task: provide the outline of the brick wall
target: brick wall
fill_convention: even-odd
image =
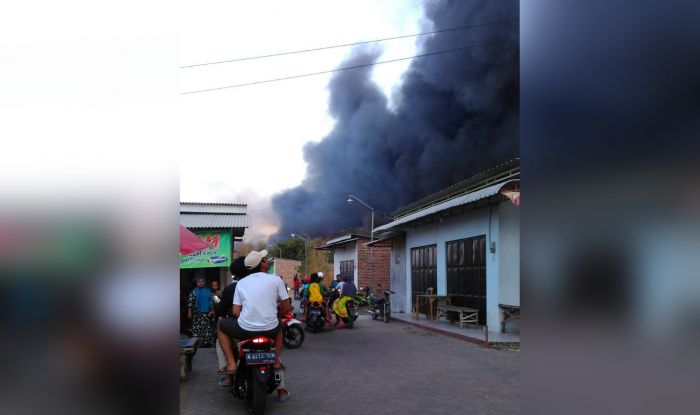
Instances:
[[[361,238],[357,241],[358,257],[358,290],[365,287],[370,284],[370,267],[371,269],[371,287],[373,292],[378,291],[378,286],[380,283],[382,288],[390,288],[390,262],[391,246],[388,244],[382,244],[369,247],[364,244],[369,243],[369,238],[365,239]],[[372,260],[370,264],[370,257]]]
[[[275,258],[275,273],[283,278],[284,281],[291,290],[293,290],[293,277],[301,263],[300,261],[289,259],[283,259]]]

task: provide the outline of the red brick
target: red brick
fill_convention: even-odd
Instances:
[[[291,290],[293,290],[293,277],[297,271],[298,267],[300,266],[301,262],[297,260],[274,258],[275,266],[275,274],[276,274],[282,277],[284,281]]]

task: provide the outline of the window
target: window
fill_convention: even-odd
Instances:
[[[354,260],[348,260],[346,261],[340,261],[340,271],[339,273],[344,276],[344,280],[350,280],[354,281]]]

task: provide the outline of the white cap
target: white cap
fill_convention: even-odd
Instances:
[[[318,272],[317,274],[320,280],[321,279],[325,276],[324,275],[322,272]]]
[[[259,252],[257,251],[252,251],[245,257],[244,264],[247,269],[252,269],[258,266],[264,257],[268,255],[268,250],[263,250]]]

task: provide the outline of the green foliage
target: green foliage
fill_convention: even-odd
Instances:
[[[333,271],[332,257],[329,251],[323,251],[314,249],[325,244],[325,240],[321,238],[309,239],[306,253],[308,258],[305,258],[305,241],[300,238],[294,237],[283,241],[279,241],[277,244],[271,245],[267,248],[272,256],[279,257],[281,248],[282,258],[289,259],[295,259],[301,261],[298,271],[299,275],[303,277],[306,266],[305,259],[308,259],[308,274],[315,272],[322,271],[327,275],[331,275]]]
[[[276,257],[279,257],[287,259],[292,259],[304,261],[304,239],[294,237],[280,242],[267,248],[269,252]]]

